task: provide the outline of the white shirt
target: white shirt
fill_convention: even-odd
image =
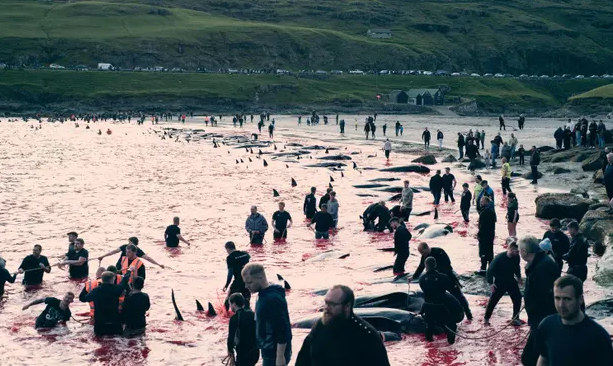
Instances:
[[[393,150],[392,149],[392,145],[390,141],[386,141],[384,145],[384,150],[389,151]]]

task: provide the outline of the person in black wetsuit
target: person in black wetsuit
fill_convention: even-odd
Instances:
[[[119,335],[123,334],[122,321],[119,311],[119,298],[123,295],[124,291],[131,291],[128,282],[135,268],[130,266],[119,285],[114,285],[116,274],[109,272],[104,272],[101,277],[101,284],[86,295],[84,299],[85,302],[94,302],[95,313],[94,316],[94,332],[97,336],[114,335]]]
[[[292,220],[291,216],[289,212],[285,211],[285,203],[283,202],[278,203],[279,210],[274,213],[272,217],[272,224],[274,229],[273,234],[274,239],[283,239],[287,238],[287,231],[292,225]]]
[[[59,321],[66,322],[71,318],[71,312],[69,306],[74,300],[75,295],[71,292],[67,292],[64,296],[62,300],[52,297],[48,297],[35,300],[23,306],[22,310],[25,310],[34,305],[45,303],[47,305],[45,309],[37,318],[35,324],[35,329],[44,328],[52,328],[56,326]]]
[[[242,270],[250,261],[250,255],[246,252],[237,250],[234,242],[230,241],[225,244],[225,248],[228,254],[226,261],[228,270],[226,283],[223,288],[224,293],[229,287],[228,297],[224,303],[226,309],[229,309],[229,304],[228,300],[231,295],[235,293],[239,293],[243,295],[246,301],[246,307],[250,309],[250,303],[251,293],[246,288],[241,274]],[[234,282],[231,281],[234,277]]]
[[[327,203],[321,206],[321,211],[317,212],[311,220],[311,222],[306,226],[310,228],[312,224],[315,224],[315,239],[329,239],[329,230],[334,227],[334,220],[331,214],[327,212]]]
[[[341,285],[336,285],[327,292],[324,301],[324,310],[322,318],[315,324],[309,334],[305,339],[296,359],[295,366],[390,366],[386,350],[379,332],[367,322],[354,314],[353,309],[355,301],[355,295],[349,287]]]
[[[425,260],[426,273],[420,277],[419,284],[424,294],[425,301],[422,308],[421,313],[424,314],[426,322],[426,329],[425,336],[427,341],[433,341],[433,336],[434,328],[437,323],[445,325],[444,329],[447,334],[448,343],[451,344],[455,343],[455,332],[457,329],[457,324],[449,320],[449,313],[445,305],[445,293],[453,288],[453,281],[446,275],[437,271],[437,262],[435,258],[430,257]]]
[[[428,151],[429,149],[431,137],[431,134],[427,127],[426,127],[422,134],[422,139],[424,142],[425,150]]]
[[[449,291],[458,301],[462,307],[468,320],[472,320],[473,317],[467,300],[462,292],[458,279],[451,265],[449,257],[445,251],[441,248],[434,247],[430,248],[428,244],[423,242],[418,245],[418,251],[421,255],[421,259],[419,265],[413,274],[412,280],[417,280],[423,272],[425,268],[425,260],[431,257],[436,259],[437,267],[437,271],[446,275],[453,281],[453,286]]]
[[[84,247],[84,241],[81,237],[75,240],[74,250],[70,251],[65,255],[65,259],[59,265],[60,269],[65,265],[69,265],[69,275],[71,279],[80,279],[88,277],[89,270],[88,263],[89,255],[88,251]]]
[[[481,205],[482,209],[479,218],[479,230],[477,236],[479,244],[479,255],[481,262],[481,266],[479,271],[475,272],[476,274],[485,276],[486,272],[487,266],[493,260],[494,254],[495,224],[497,220],[495,212],[488,197],[481,197]]]
[[[326,194],[322,196],[319,202],[318,208],[319,207],[320,211],[321,209],[324,204],[328,205],[327,204],[330,199],[330,192],[332,192],[332,188],[327,188],[326,193]]]
[[[535,344],[538,355],[537,365],[599,366],[608,366],[613,365],[613,348],[609,334],[604,328],[582,312],[585,302],[583,296],[583,285],[582,281],[571,275],[561,277],[554,282],[554,296],[557,313],[549,316],[542,321],[538,327]]]
[[[167,227],[164,234],[165,242],[167,247],[178,247],[180,240],[189,246],[191,244],[181,236],[181,231],[179,227],[180,221],[180,217],[173,217],[173,224]]]
[[[471,206],[472,195],[468,188],[469,188],[469,184],[465,183],[461,186],[463,187],[463,191],[461,195],[461,199],[460,208],[463,218],[465,222],[469,222],[469,214]]]
[[[25,273],[22,283],[27,286],[34,286],[42,284],[44,273],[50,273],[51,269],[50,265],[46,256],[41,255],[42,250],[42,246],[37,244],[33,249],[33,254],[25,257],[18,269],[18,273]]]
[[[563,255],[569,252],[570,246],[570,241],[568,237],[565,233],[560,230],[561,226],[560,219],[555,218],[550,221],[550,230],[544,233],[542,240],[549,239],[552,245],[553,256],[561,272],[563,267]]]
[[[494,309],[502,297],[508,292],[513,304],[513,313],[512,324],[518,326],[522,324],[518,317],[521,308],[522,296],[518,284],[524,283],[521,276],[519,252],[518,246],[515,242],[511,242],[508,246],[506,252],[498,254],[491,263],[487,271],[487,280],[491,287],[491,294],[487,306],[484,319],[484,324],[488,325]]]
[[[141,277],[137,277],[133,280],[131,292],[126,296],[122,306],[121,314],[125,328],[123,332],[123,337],[132,337],[141,335],[145,332],[146,324],[146,314],[150,307],[150,300],[148,294],[142,292],[144,285],[144,279]]]
[[[368,218],[368,220],[374,222],[378,217],[378,221],[374,229],[378,232],[383,232],[387,228],[392,233],[394,229],[390,224],[391,217],[390,212],[386,205],[384,201],[380,201]]]
[[[0,258],[0,299],[4,295],[5,285],[6,282],[13,283],[16,281],[16,277],[18,273],[18,272],[11,274],[9,272],[5,267],[6,263],[4,259]]]
[[[448,202],[450,198],[450,200],[455,203],[455,200],[453,194],[453,190],[454,190],[457,183],[454,175],[450,172],[450,168],[448,167],[446,168],[445,169],[445,173],[442,177],[444,196],[445,202]]]
[[[234,293],[229,298],[229,303],[233,314],[229,322],[229,330],[227,340],[228,359],[231,361],[229,365],[242,366],[255,366],[259,359],[259,350],[256,344],[256,331],[255,314],[249,308],[245,309],[246,300],[242,294],[238,293]],[[236,349],[236,357],[233,351]]]
[[[441,171],[437,170],[435,175],[431,177],[429,184],[429,187],[434,199],[434,204],[436,208],[439,205],[441,196],[441,191],[443,190],[444,182],[442,177],[441,176]]]
[[[406,227],[403,221],[399,217],[395,217],[390,220],[391,227],[395,230],[394,235],[394,254],[396,257],[393,267],[393,272],[395,276],[397,275],[404,274],[405,270],[405,264],[409,256],[409,242],[412,238],[411,234]]]
[[[579,225],[575,220],[569,223],[567,227],[571,236],[570,247],[568,253],[564,254],[563,258],[568,264],[569,268],[567,272],[569,275],[573,275],[584,281],[586,280],[588,270],[586,265],[587,263],[589,245],[586,239],[579,231]]]
[[[312,219],[315,214],[317,211],[317,200],[315,196],[316,191],[316,187],[311,187],[310,192],[310,194],[306,195],[303,206],[303,212],[307,219]]]

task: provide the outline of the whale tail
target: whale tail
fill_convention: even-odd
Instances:
[[[196,301],[197,311],[202,312],[204,311],[204,309],[201,303],[197,300]]]
[[[207,316],[212,317],[217,316],[217,313],[214,308],[212,304],[209,301],[208,305]]]
[[[180,321],[184,321],[184,319],[181,314],[181,313],[177,306],[174,293],[174,289],[172,289],[171,292],[171,297],[174,309],[175,309],[175,313],[176,315],[175,320]]]
[[[275,197],[279,197],[280,195],[276,189],[273,189],[273,196]]]
[[[277,150],[277,147],[275,143],[274,148],[274,150]]]
[[[329,149],[327,148],[326,147],[325,153],[328,154],[329,153]]]

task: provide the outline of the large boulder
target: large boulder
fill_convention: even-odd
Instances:
[[[592,177],[594,183],[603,184],[604,184],[604,175],[601,169],[595,171]]]
[[[589,198],[589,195],[587,191],[583,188],[581,188],[575,187],[570,190],[570,193],[578,195],[580,195],[585,198]]]
[[[596,265],[596,271],[593,278],[599,285],[604,286],[609,286],[613,285],[613,250],[610,246],[606,251],[604,255],[600,258]]]
[[[560,167],[555,167],[557,168],[553,169],[553,173],[554,175],[570,173],[571,171],[571,170]]]
[[[473,163],[471,168],[474,170],[481,169],[483,169],[487,167],[487,165],[483,160],[479,159],[475,159],[474,163]]]
[[[585,150],[582,148],[574,148],[567,150],[557,150],[551,151],[543,155],[541,159],[542,162],[549,162],[553,163],[562,162],[581,162],[591,156],[595,152],[592,150]]]
[[[589,200],[570,193],[547,193],[538,196],[535,201],[536,205],[536,217],[544,219],[561,218],[571,218],[580,221],[586,213],[593,202]]]
[[[537,150],[541,153],[548,152],[554,150],[555,150],[555,148],[550,146],[542,146],[537,148]]]
[[[448,163],[452,162],[456,162],[457,160],[453,155],[449,155],[447,156],[440,161],[443,162]]]
[[[606,210],[600,209],[589,211],[584,215],[580,223],[580,230],[586,238],[593,241],[602,243],[607,242],[609,237],[613,237],[613,215],[606,212]]]
[[[601,169],[603,165],[603,158],[600,152],[594,152],[589,158],[585,159],[582,163],[582,167],[583,171],[596,171]]]
[[[530,171],[531,172],[524,173],[522,176],[522,178],[529,179],[533,179],[532,172]],[[542,178],[543,175],[539,170],[538,175],[538,179]]]
[[[437,163],[437,161],[434,155],[430,154],[416,158],[411,162],[418,163],[419,163],[427,165],[433,165]]]
[[[430,172],[430,169],[428,167],[421,165],[409,165],[407,166],[403,166],[393,167],[381,169],[378,171],[385,172],[408,172],[421,173],[425,174]]]

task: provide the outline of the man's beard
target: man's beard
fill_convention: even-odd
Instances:
[[[343,315],[342,313],[334,316],[326,317],[327,316],[322,317],[322,324],[328,327],[336,327],[345,322],[346,320],[344,314]]]

